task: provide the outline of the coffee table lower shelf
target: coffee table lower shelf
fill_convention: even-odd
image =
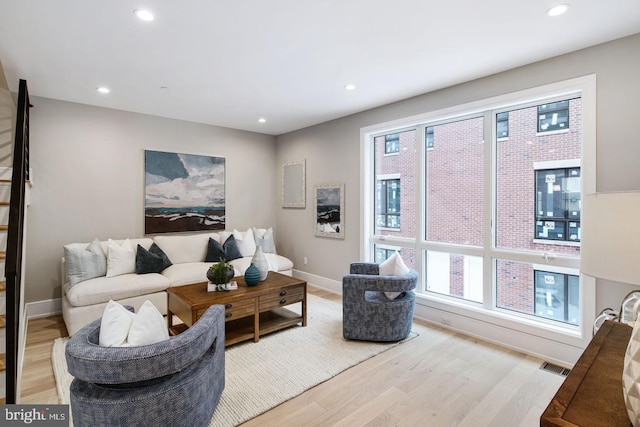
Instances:
[[[259,337],[277,331],[304,323],[304,319],[301,315],[286,308],[278,308],[266,312],[260,313],[259,322]],[[229,346],[243,341],[254,340],[254,316],[249,316],[243,318],[225,322],[225,346]],[[177,335],[189,328],[183,323],[171,326],[170,331],[170,335]]]

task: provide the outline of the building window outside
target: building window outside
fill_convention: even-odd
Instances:
[[[386,180],[379,180],[377,184],[377,208],[376,223],[377,227],[390,228],[400,228],[400,214],[401,210],[400,201],[400,179],[390,179]]]
[[[387,135],[385,137],[385,154],[392,154],[399,153],[400,140],[400,136],[398,132],[393,134]]]
[[[435,127],[431,126],[425,129],[425,140],[426,148],[429,149],[433,149],[434,147],[434,128]]]
[[[535,239],[580,242],[580,227],[581,179],[580,168],[564,168],[560,169],[535,170],[535,218],[536,222],[535,229]]]
[[[539,270],[534,270],[535,296],[535,315],[541,317],[575,325],[579,325],[580,312],[579,307],[579,276]]]
[[[538,111],[538,132],[546,132],[569,129],[569,102],[567,99],[562,101],[539,105],[537,109]]]
[[[510,113],[506,112],[496,114],[496,134],[497,138],[507,138],[509,135],[509,114]]]
[[[375,249],[374,263],[379,264],[383,262],[397,251],[397,249],[393,248],[383,248],[385,247],[376,246]],[[398,251],[399,253],[402,251]]]

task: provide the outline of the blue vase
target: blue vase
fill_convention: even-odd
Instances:
[[[260,272],[256,266],[252,263],[250,265],[245,272],[244,276],[245,282],[248,286],[256,286],[258,283],[260,279]]]

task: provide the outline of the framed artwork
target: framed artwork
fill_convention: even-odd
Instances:
[[[286,208],[306,208],[306,201],[305,160],[300,161],[283,163],[282,170],[282,206]]]
[[[316,185],[314,188],[314,233],[316,236],[336,238],[344,238],[344,184],[333,184],[329,185]]]
[[[145,150],[145,194],[144,199],[145,221],[145,234],[208,230],[225,230],[225,158]]]

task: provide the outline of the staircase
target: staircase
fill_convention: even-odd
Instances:
[[[5,252],[0,252],[0,261],[5,267],[1,269],[0,274],[4,273],[4,283],[0,298],[0,315],[2,316],[0,334],[4,336],[0,344],[0,373],[1,379],[0,402],[7,404],[19,403],[20,387],[20,375],[22,367],[22,360],[26,338],[26,320],[24,306],[24,279],[23,275],[24,237],[28,193],[26,188],[29,181],[29,112],[30,104],[26,81],[20,79],[17,110],[10,93],[0,87],[0,135],[2,148],[9,146],[13,135],[14,143],[12,153],[0,159],[12,159],[12,168],[1,168],[10,174],[11,178],[0,176],[0,226],[5,226],[0,229],[0,249],[5,248]],[[11,127],[11,118],[15,118],[15,128]],[[9,134],[9,144],[3,143]]]
[[[6,254],[5,248],[6,248],[8,225],[6,225],[8,221],[8,215],[10,192],[10,184],[11,180],[7,179],[0,179],[0,223],[0,246],[3,250],[0,253],[0,274],[2,278],[0,282],[0,392],[0,404],[5,404],[6,400],[5,396],[6,392],[5,386],[6,382],[6,341],[7,337],[6,330],[6,281],[4,278]]]

